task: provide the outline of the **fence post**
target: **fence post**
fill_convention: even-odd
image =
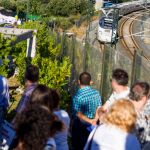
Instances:
[[[63,56],[65,56],[66,52],[66,32],[64,31],[62,36],[61,45],[61,51],[60,60],[62,61]]]
[[[90,55],[91,49],[90,42],[87,40],[86,39],[85,45],[84,58],[84,71],[87,71],[89,66]]]
[[[72,53],[70,54],[72,54],[70,58],[71,58],[71,65],[72,63],[71,71],[71,75],[69,81],[70,79],[69,84],[69,91],[71,95],[74,95],[75,87],[76,78],[76,74],[75,59],[75,55],[76,45],[75,47],[76,43],[76,37],[77,36],[73,35],[71,41],[72,39],[72,46],[71,50],[72,48]]]
[[[102,64],[102,69],[101,78],[101,82],[100,89],[101,93],[103,100],[102,98],[103,103],[106,101],[110,93],[111,89],[110,81],[110,77],[112,72],[112,63],[111,50],[110,46],[107,45],[109,44],[105,44],[104,47],[103,57]]]
[[[141,53],[140,51],[134,50],[133,62],[132,67],[131,81],[131,85],[132,85],[140,78],[141,70],[141,66],[142,62]]]
[[[61,36],[59,32],[56,32],[56,39],[55,44],[57,45],[61,43]]]

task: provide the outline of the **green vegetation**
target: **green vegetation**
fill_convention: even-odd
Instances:
[[[8,68],[10,60],[8,58],[9,54],[10,56],[11,50],[11,45],[10,47],[11,40],[6,40],[2,34],[0,34],[0,71],[1,75],[5,76],[9,76],[8,75],[10,71],[10,70],[9,66]]]
[[[87,0],[0,0],[0,5],[7,9],[16,10],[14,11],[21,12],[29,13],[31,14],[45,16],[53,16],[51,15],[58,16],[69,16],[73,14],[79,14],[77,13],[84,14],[86,13],[87,4]]]
[[[56,35],[54,34],[49,34],[49,32],[45,24],[42,24],[38,22],[28,22],[23,25],[19,28],[36,29],[38,30],[37,35],[37,36],[36,57],[31,59],[32,58],[26,58],[26,41],[23,41],[17,44],[11,50],[11,39],[8,40],[4,39],[2,35],[1,34],[0,41],[0,52],[1,56],[5,58],[4,64],[0,66],[0,70],[3,75],[8,75],[8,62],[6,58],[9,55],[13,55],[13,57],[16,63],[16,67],[20,68],[19,69],[19,73],[18,78],[21,84],[23,85],[24,81],[24,72],[27,65],[31,63],[37,65],[40,69],[40,78],[39,82],[48,86],[51,88],[55,88],[59,89],[62,94],[63,103],[63,107],[67,107],[68,103],[65,102],[68,101],[68,95],[64,89],[64,87],[68,82],[71,72],[71,64],[69,58],[64,56],[65,57],[61,56],[61,52],[62,46],[60,43],[56,43]]]
[[[31,18],[36,18],[32,20],[36,20],[37,18],[42,21],[47,19],[50,23],[51,22],[54,20],[55,20],[56,27],[60,28],[64,30],[65,30],[74,25],[76,21],[77,20],[81,19],[81,16],[87,16],[88,12],[89,13],[88,9],[92,10],[94,9],[90,9],[93,7],[92,2],[91,0],[90,5],[88,0],[0,0],[0,6],[2,6],[7,9],[13,10],[19,17],[20,18],[24,19],[29,18],[27,19],[31,20]]]
[[[87,13],[86,12],[88,6],[88,2],[91,1],[91,3],[94,3],[94,0],[0,0],[0,6],[3,6],[4,8],[14,10],[18,12],[22,12],[36,15],[47,16],[63,16],[67,17],[71,15],[82,14],[82,15]],[[114,3],[118,3],[127,1],[131,1],[129,0],[113,0]]]
[[[29,23],[25,23],[21,28],[25,28],[36,29],[38,30],[37,37],[37,46],[36,57],[31,60],[26,58],[25,56],[26,46],[25,48],[26,43],[24,42],[22,42],[16,45],[17,49],[22,53],[18,54],[21,56],[16,59],[17,66],[18,66],[20,71],[19,74],[19,78],[22,84],[23,79],[23,75],[26,65],[31,62],[31,63],[36,65],[39,66],[40,70],[40,83],[45,84],[52,88],[56,88],[59,89],[63,96],[63,100],[67,100],[66,93],[63,89],[64,87],[64,85],[66,85],[70,76],[71,65],[68,57],[62,57],[61,54],[61,44],[56,43],[55,40],[55,36],[54,34],[50,35],[47,29],[45,24],[41,24],[37,22],[27,22]],[[64,104],[66,105],[62,107],[64,107],[68,104]]]

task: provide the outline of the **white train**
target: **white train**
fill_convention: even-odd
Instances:
[[[117,31],[114,27],[113,29],[113,21],[112,12],[111,12],[108,14],[107,15],[108,11],[107,10],[104,18],[104,15],[100,18],[98,26],[97,34],[97,38],[100,42],[105,43],[109,43],[114,42],[116,37],[117,37]],[[112,10],[114,6],[115,7],[119,9],[119,17],[121,17],[128,14],[133,12],[135,11],[142,10],[145,6],[145,1],[141,0],[143,1],[139,0],[141,1],[135,1],[123,3],[122,4],[112,5]],[[147,3],[148,7],[150,5],[150,1],[148,1]],[[109,12],[111,8],[109,6]]]
[[[105,42],[109,43],[114,41],[111,41],[113,38],[114,40],[117,34],[116,33],[116,29],[112,30],[113,20],[112,18],[103,17],[99,20],[99,24],[97,38],[100,42]]]

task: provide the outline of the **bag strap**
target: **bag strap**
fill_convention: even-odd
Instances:
[[[95,130],[89,143],[87,150],[91,150],[91,147],[93,139],[97,129],[98,129],[99,125],[98,125]]]

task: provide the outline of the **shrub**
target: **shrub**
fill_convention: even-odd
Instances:
[[[38,30],[37,35],[36,58],[30,59],[25,57],[26,52],[26,43],[22,42],[16,45],[16,48],[19,53],[20,51],[19,57],[17,57],[16,63],[19,69],[19,75],[18,77],[21,83],[23,83],[24,73],[26,66],[30,63],[37,65],[40,69],[40,78],[39,82],[48,86],[51,88],[55,88],[59,89],[62,94],[64,93],[64,95],[63,100],[66,101],[67,100],[66,95],[64,89],[64,87],[67,83],[71,73],[71,66],[70,61],[68,57],[64,57],[63,56],[61,60],[59,60],[61,52],[61,44],[56,45],[55,38],[55,34],[49,35],[49,33],[46,27],[46,25],[38,22],[29,22],[24,24],[21,28],[36,29]],[[62,103],[65,104],[65,103],[66,102]]]
[[[5,76],[6,77],[8,76],[11,68],[9,67],[10,59],[8,59],[8,57],[11,53],[11,40],[9,39],[5,39],[3,35],[1,33],[0,36],[0,71],[1,75]]]

